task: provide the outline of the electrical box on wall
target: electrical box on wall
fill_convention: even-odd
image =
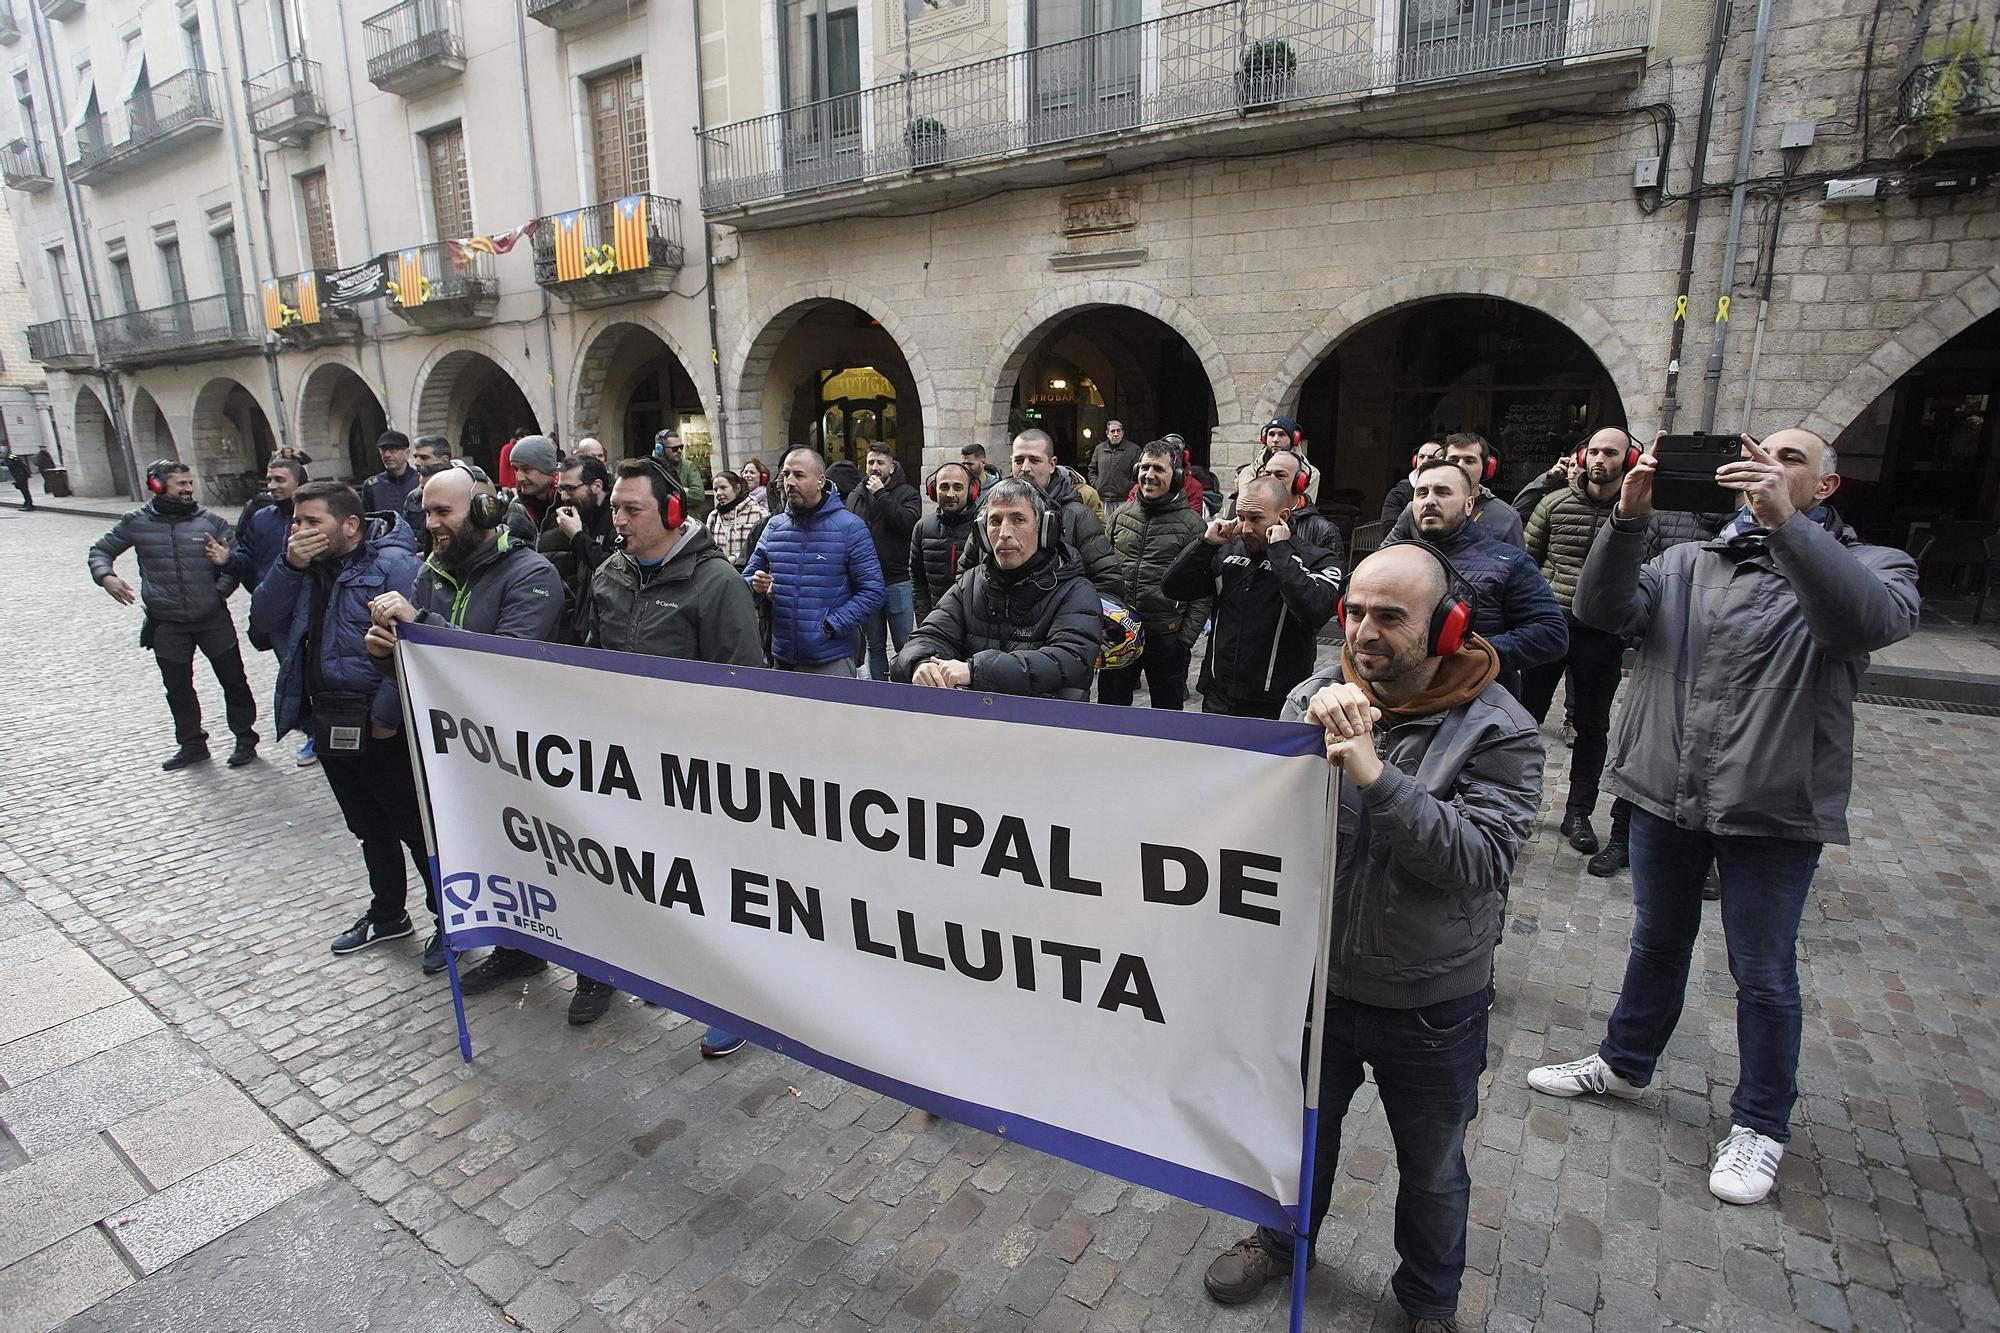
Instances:
[[[1635,165],[1633,184],[1634,189],[1648,189],[1658,187],[1660,183],[1661,159],[1656,156],[1639,158]]]
[[[1877,198],[1881,191],[1881,179],[1876,177],[1863,178],[1837,179],[1827,181],[1825,189],[1825,203],[1858,202]]]

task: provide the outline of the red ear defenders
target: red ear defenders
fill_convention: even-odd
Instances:
[[[1281,450],[1293,454],[1300,465],[1289,483],[1289,494],[1295,498],[1306,497],[1316,474],[1311,465],[1302,452],[1295,448]],[[1260,473],[1268,465],[1272,456],[1280,450],[1266,450],[1259,468]],[[1302,433],[1295,433],[1302,437]]]
[[[149,492],[155,495],[163,495],[166,489],[166,478],[180,469],[180,465],[169,459],[160,459],[149,465],[145,475],[145,483]]]
[[[678,477],[659,459],[648,456],[647,461],[656,475],[664,483],[667,494],[661,505],[662,522],[666,528],[677,528],[683,523],[686,514],[684,489]]]
[[[947,462],[939,466],[926,481],[924,489],[925,497],[934,502],[937,502],[936,486],[937,478],[945,466],[958,467],[968,475],[968,491],[967,504],[978,501],[980,490],[980,477],[978,471],[960,462]]]
[[[1624,469],[1628,471],[1637,464],[1641,455],[1641,450],[1631,439],[1628,432],[1628,447],[1624,461]],[[1588,447],[1588,436],[1585,441],[1579,445],[1574,456],[1576,463],[1580,466],[1585,465],[1585,454]]]
[[[1429,543],[1419,540],[1404,540],[1385,543],[1379,550],[1405,546],[1419,548],[1439,563],[1446,575],[1447,590],[1434,609],[1428,627],[1427,656],[1448,656],[1460,650],[1472,628],[1477,599],[1477,593],[1444,555]],[[1337,604],[1336,615],[1345,624],[1344,596]]]

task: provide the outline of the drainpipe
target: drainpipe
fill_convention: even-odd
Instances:
[[[1787,188],[1794,173],[1794,157],[1791,150],[1786,150],[1787,161],[1771,223],[1769,243],[1769,260],[1765,263],[1759,300],[1752,351],[1741,417],[1741,429],[1746,432],[1751,429],[1759,378],[1762,348],[1775,277],[1775,265]]]
[[[93,358],[98,360],[97,368],[115,440],[125,468],[129,496],[143,499],[144,491],[124,410],[118,376],[97,357],[96,324],[101,316],[102,307],[94,278],[94,255],[85,248],[86,227],[83,206],[63,155],[60,127],[69,123],[60,89],[55,82],[53,48],[47,20],[38,3],[27,6],[45,92],[52,119],[50,132],[56,170],[60,176],[71,245],[82,290]],[[62,443],[57,435],[58,451]]]
[[[334,8],[340,40],[340,61],[347,101],[348,129],[347,137],[353,159],[360,205],[364,250],[371,257],[380,254],[373,242],[365,172],[359,139],[352,65],[348,44],[348,26],[344,13],[344,0],[335,0]],[[363,315],[374,354],[378,377],[378,400],[383,409],[385,426],[395,427],[396,416],[389,388],[380,332],[383,315],[373,301]],[[300,31],[301,60],[306,49],[303,26]]]
[[[1711,23],[1694,154],[1692,178],[1684,228],[1675,307],[1661,415],[1661,429],[1671,432],[1679,407],[1677,392],[1685,334],[1706,163],[1713,124],[1715,93],[1730,10],[1730,0],[1717,0]],[[1671,164],[1662,161],[1662,183]]]
[[[526,46],[525,7],[520,4],[512,4],[521,91],[520,102],[525,137],[527,141],[531,212],[538,218],[544,216],[539,176],[538,156],[529,86],[529,69]],[[564,428],[556,383],[552,328],[551,300],[547,288],[538,283],[551,415],[551,430],[561,432]]]
[[[263,339],[263,353],[274,404],[278,413],[278,436],[280,445],[291,445],[289,417],[284,398],[277,360],[277,351],[273,335],[267,330]],[[276,277],[276,249],[270,209],[270,193],[264,158],[253,144],[250,154],[255,172],[260,214],[272,276]],[[215,77],[221,86],[227,111],[232,153],[236,155],[236,180],[239,196],[244,196],[245,187],[241,171],[241,146],[233,103],[235,91],[219,71]],[[247,79],[249,68],[240,8],[232,4],[231,15],[239,65]],[[247,224],[245,230],[250,245],[253,283],[257,276],[255,240]],[[215,16],[220,40],[220,17],[215,0],[211,0],[211,11]],[[246,97],[244,120],[247,126],[249,112]]]
[[[719,316],[714,255],[715,228],[702,208],[707,307],[715,407],[715,417],[711,432],[713,443],[711,459],[732,465],[736,462],[728,452],[728,420],[723,391],[723,373],[719,357]],[[698,179],[705,173],[705,153],[702,135],[705,125],[702,54],[702,0],[697,0],[694,9],[694,43],[697,98],[697,121],[695,127]],[[698,197],[696,207],[702,209]]]
[[[1767,49],[1772,0],[1760,0],[1744,105],[1742,109],[1742,127],[1724,253],[1713,342],[1704,373],[1704,398],[1701,429],[1705,433],[1713,431],[1729,330],[1728,309],[1740,247],[1742,217],[1746,200],[1756,120]]]

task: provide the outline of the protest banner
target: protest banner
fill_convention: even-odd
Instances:
[[[1294,1228],[1305,1130],[1300,1054],[1331,867],[1331,777],[1319,731],[1297,725],[1034,700],[673,661],[403,625],[397,657],[428,802],[445,930],[455,949],[497,944],[526,949],[904,1101],[1135,1182],[1286,1231]]]

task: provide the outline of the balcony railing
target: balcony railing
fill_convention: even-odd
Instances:
[[[558,30],[574,31],[629,16],[644,4],[644,0],[524,0],[527,16]]]
[[[1922,44],[1921,48],[1935,53],[1916,61],[1898,88],[1898,146],[1911,148],[1928,156],[1946,148],[1984,147],[2000,140],[2000,20],[1975,20]]]
[[[254,135],[270,141],[293,146],[302,145],[311,135],[327,128],[327,114],[319,92],[321,80],[319,63],[296,56],[245,82],[246,99]]]
[[[152,158],[185,139],[221,130],[214,75],[204,70],[186,70],[138,93],[126,102],[122,117],[125,136],[118,138],[118,125],[110,115],[100,112],[86,117],[74,134],[76,152],[70,165],[79,182],[119,173]]]
[[[38,191],[51,187],[52,179],[45,165],[39,143],[26,139],[17,139],[0,148],[0,177],[7,187],[27,191]]]
[[[75,319],[59,319],[27,326],[26,335],[31,360],[52,369],[71,369],[89,365],[93,359],[82,320]]]
[[[283,344],[295,348],[312,348],[353,338],[359,332],[359,317],[351,307],[335,307],[322,304],[323,288],[319,271],[309,270],[265,281],[262,285],[264,327],[276,335]]]
[[[1649,43],[1650,5],[1643,0],[1513,0],[1472,0],[1438,7],[1425,0],[1402,0],[1384,23],[1373,0],[1226,0],[1159,19],[942,70],[703,131],[703,207],[715,211],[891,176],[1226,117],[1232,122],[1256,112],[1362,99],[1424,86],[1560,65],[1583,58],[1642,51]]]
[[[654,296],[668,289],[685,259],[678,200],[644,193],[538,218],[533,235],[535,281],[574,305],[585,306],[608,304]]]
[[[216,295],[108,317],[95,322],[99,353],[106,365],[133,366],[198,360],[213,357],[255,352],[262,347],[262,325],[253,315],[250,299]]]
[[[459,0],[409,0],[363,21],[369,80],[384,91],[405,94],[426,89],[456,77],[466,65]]]
[[[13,0],[0,0],[0,45],[11,45],[20,37],[20,28],[12,10]]]
[[[382,258],[387,267],[388,307],[406,322],[428,329],[464,328],[489,323],[497,308],[499,289],[491,254],[480,251],[463,251],[451,242],[435,242],[389,253]]]

